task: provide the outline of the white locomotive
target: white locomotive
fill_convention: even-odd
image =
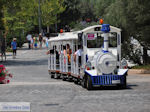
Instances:
[[[81,85],[89,90],[93,88],[95,86],[114,85],[118,85],[124,87],[126,87],[126,78],[128,69],[125,69],[126,65],[121,64],[126,62],[125,60],[121,61],[121,30],[118,28],[111,26],[110,27],[107,23],[102,25],[96,25],[88,27],[80,31],[74,32],[61,33],[56,37],[49,39],[49,43],[51,50],[53,47],[53,53],[50,53],[50,56],[48,60],[48,66],[49,74],[50,74],[52,78],[56,78],[60,77],[64,80],[72,80],[76,83],[81,83]],[[64,46],[68,47],[68,45],[71,46],[67,49],[70,49],[72,53],[68,54],[63,52],[65,49],[64,50],[62,46]],[[78,46],[82,46],[82,50],[80,50],[80,56],[78,55],[75,56],[77,49],[79,49]],[[79,58],[80,60],[82,62],[79,62]]]

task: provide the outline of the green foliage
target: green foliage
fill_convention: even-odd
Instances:
[[[63,12],[59,15],[58,16],[59,20],[60,18],[60,25],[59,23],[60,27],[63,26],[68,25],[74,23],[76,23],[80,18],[80,0],[64,0],[63,5],[65,7],[65,11]]]
[[[114,5],[114,2],[117,0],[95,0],[95,6],[94,4],[95,12],[94,10],[95,15],[99,18],[104,18],[105,16],[104,15],[106,14],[105,10],[106,12],[107,8],[110,9],[110,7],[113,3]],[[112,11],[113,11],[113,10],[112,9]],[[108,7],[109,7],[109,8],[108,8]]]
[[[41,5],[42,20],[43,25],[45,25],[45,26],[53,24],[57,21],[58,23],[57,19],[57,15],[65,10],[65,8],[63,6],[63,0],[59,1],[61,0],[46,0],[42,2]]]
[[[0,77],[4,77],[5,75],[6,74],[2,71],[0,74]]]
[[[12,52],[12,51],[11,47],[8,46],[6,50],[6,52]]]
[[[96,11],[97,18],[98,16],[99,18],[98,13],[100,13],[102,18],[104,18],[104,23],[107,23],[120,28],[122,29],[122,35],[123,41],[122,48],[123,57],[127,57],[135,62],[140,64],[139,57],[140,55],[141,57],[141,52],[139,49],[135,51],[130,43],[130,37],[133,37],[139,41],[140,43],[144,48],[146,52],[142,52],[144,53],[143,56],[144,63],[148,63],[148,59],[147,50],[150,49],[150,41],[149,37],[150,33],[150,13],[149,15],[150,9],[150,2],[147,0],[141,1],[143,0],[99,0],[98,2],[97,0]]]
[[[150,70],[150,64],[148,65],[146,65],[134,66],[133,69],[143,69]]]
[[[150,38],[149,40],[150,30],[150,4],[149,0],[41,0],[40,8],[41,6],[41,12],[42,26],[44,27],[49,26],[53,26],[51,29],[54,29],[54,26],[55,23],[59,23],[59,28],[65,27],[63,26],[68,25],[77,30],[81,29],[90,25],[97,24],[95,20],[102,18],[104,19],[104,23],[107,23],[122,29],[122,37],[123,45],[122,43],[123,53],[122,57],[127,57],[133,59],[141,52],[139,51],[135,52],[131,46],[130,41],[130,37],[137,39],[144,48],[144,52],[143,57],[144,63],[148,62],[147,50],[150,49]],[[19,41],[24,42],[25,38],[25,34],[34,29],[38,24],[38,16],[39,0],[0,0],[0,28],[5,30],[7,34],[7,38],[8,42],[6,43],[10,43],[13,37],[17,37]],[[93,21],[84,25],[80,24],[80,21],[88,19],[87,18],[91,19]],[[134,61],[137,62],[137,60]]]
[[[5,32],[7,32],[7,42],[9,46],[10,44],[10,43],[14,37],[16,37],[18,41],[19,44],[17,45],[21,46],[25,40],[25,36],[28,32],[32,31],[35,27],[36,26],[38,26],[38,16],[39,18],[38,12],[39,4],[39,0],[2,0],[4,1],[0,0],[3,2],[2,8],[1,6],[3,13],[3,17],[2,17],[0,12],[0,17],[2,21],[1,23],[3,23],[5,28]],[[57,14],[58,14],[64,11],[65,9],[62,4],[63,4],[63,0],[40,0],[41,1],[40,5],[41,9],[42,27],[49,26],[52,24],[54,24],[59,21],[57,18]],[[37,30],[36,32],[38,32]]]

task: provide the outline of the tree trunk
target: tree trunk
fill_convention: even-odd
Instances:
[[[144,46],[143,49],[143,63],[144,65],[148,64],[148,57],[147,50]]]
[[[49,33],[49,25],[47,25],[47,33]]]

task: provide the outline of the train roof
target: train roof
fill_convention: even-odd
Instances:
[[[87,33],[85,32],[90,32],[95,31],[93,30],[97,27],[102,27],[102,25],[92,25],[94,26],[90,26],[82,30],[82,32]],[[110,32],[121,32],[121,29],[113,26],[110,26]]]
[[[91,26],[84,29],[80,31],[70,32],[61,33],[56,37],[51,37],[49,40],[49,42],[63,41],[68,40],[77,40],[78,38],[78,33],[84,32],[82,33],[94,32],[94,30],[96,27],[100,27],[103,25],[93,25],[95,26]],[[110,32],[117,32],[117,33],[121,32],[121,29],[111,26],[110,27]]]
[[[61,33],[56,37],[50,37],[52,38],[48,40],[50,41],[59,41],[72,40],[77,40],[78,38],[78,33],[81,31],[78,31],[74,32],[69,32]]]

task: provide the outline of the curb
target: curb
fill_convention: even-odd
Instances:
[[[150,70],[140,69],[129,69],[128,72],[128,74],[150,74]]]

